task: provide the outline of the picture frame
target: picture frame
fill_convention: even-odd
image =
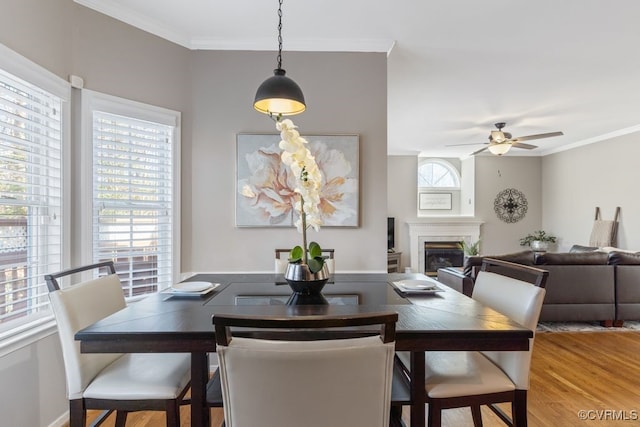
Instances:
[[[425,193],[419,193],[419,210],[452,210],[452,193]]]
[[[279,143],[281,139],[279,134],[247,134],[241,133],[237,135],[236,166],[236,200],[235,219],[237,227],[293,227],[298,215],[293,207],[297,200],[297,195],[294,191],[295,183],[289,168],[281,162]],[[359,227],[359,134],[346,134],[344,135],[302,135],[308,142],[308,147],[315,158],[323,177],[320,209],[323,222],[322,227]]]

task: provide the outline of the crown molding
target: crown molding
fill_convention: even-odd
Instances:
[[[144,31],[157,36],[184,47],[191,49],[191,42],[189,38],[184,35],[141,14],[135,12],[130,9],[122,7],[116,4],[95,0],[74,0],[74,2],[91,9]]]
[[[143,15],[116,4],[99,0],[73,0],[77,3],[147,32],[192,50],[228,50],[261,51],[277,51],[277,41],[274,37],[264,38],[231,39],[227,38],[192,37],[187,34],[175,30]],[[318,38],[316,39],[286,39],[284,47],[284,51],[335,52],[379,52],[389,54],[395,44],[395,40],[385,39],[338,39]]]

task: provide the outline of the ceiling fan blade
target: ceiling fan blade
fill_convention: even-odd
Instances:
[[[531,135],[514,138],[512,141],[517,142],[529,140],[539,139],[564,135],[563,132],[559,131],[557,132],[553,132],[541,134]]]
[[[533,149],[537,148],[537,146],[523,143],[516,142],[512,144],[512,147],[524,149]]]
[[[485,148],[484,146],[483,148],[472,153],[471,152],[472,157],[474,155],[476,155],[488,149],[488,144]]]
[[[459,146],[478,145],[483,144],[487,144],[488,146],[488,143],[484,143],[481,142],[477,143],[470,143],[456,144],[452,144],[444,145],[448,147]]]

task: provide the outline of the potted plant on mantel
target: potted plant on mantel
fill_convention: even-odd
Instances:
[[[520,239],[520,246],[530,246],[533,251],[538,252],[546,252],[548,249],[550,243],[556,243],[557,239],[554,235],[548,234],[542,230],[538,230]]]
[[[460,249],[462,250],[465,256],[466,257],[479,255],[479,248],[480,240],[477,241],[473,243],[468,243],[464,240],[462,240],[459,244]]]

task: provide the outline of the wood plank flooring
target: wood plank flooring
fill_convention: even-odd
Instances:
[[[528,400],[529,426],[536,427],[619,427],[640,425],[640,364],[638,360],[640,353],[640,332],[543,332],[536,335],[532,364],[531,387]],[[127,427],[160,427],[165,425],[164,414],[159,412],[140,412],[129,415]],[[443,427],[473,426],[469,409],[444,410],[443,417]],[[504,426],[489,409],[483,408],[483,419],[485,427]],[[212,409],[212,426],[219,426],[223,419],[222,409]],[[189,407],[182,407],[182,426],[189,426]],[[587,420],[580,418],[580,411],[586,411]],[[110,419],[103,426],[113,426],[114,421]],[[408,409],[405,416],[408,423]],[[508,406],[505,411],[510,412]]]

